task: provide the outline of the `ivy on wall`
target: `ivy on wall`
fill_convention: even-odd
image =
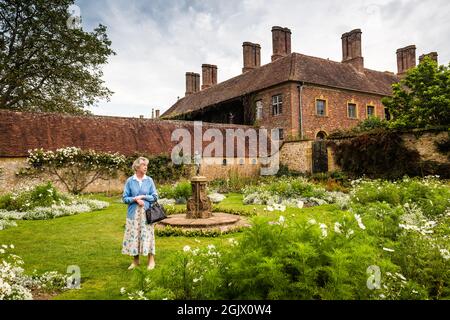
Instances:
[[[330,140],[328,144],[334,151],[335,162],[340,166],[343,171],[356,176],[360,176],[364,175],[375,178],[381,178],[394,179],[399,178],[405,175],[414,176],[439,175],[444,178],[450,178],[450,164],[440,163],[433,161],[422,161],[419,153],[415,150],[407,149],[399,132],[385,130],[381,131],[363,134],[345,140],[339,143]]]

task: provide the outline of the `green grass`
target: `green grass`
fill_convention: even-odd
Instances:
[[[79,265],[81,272],[81,289],[68,290],[58,295],[53,299],[125,299],[120,294],[120,287],[130,288],[137,280],[138,270],[131,271],[127,270],[132,258],[121,254],[121,246],[123,237],[126,215],[126,206],[119,202],[120,197],[107,197],[103,195],[90,195],[89,197],[110,202],[108,209],[50,220],[28,221],[17,221],[19,226],[0,231],[0,244],[14,244],[15,248],[13,252],[23,258],[25,271],[31,274],[35,269],[40,273],[47,271],[57,271],[66,275],[68,265]],[[289,208],[284,212],[264,212],[265,205],[242,205],[242,194],[230,194],[218,207],[237,211],[254,212],[260,215],[273,216],[276,220],[281,214],[288,219],[292,217],[312,217],[326,221],[332,219],[333,212],[339,211],[332,205],[301,209]],[[167,237],[156,237],[156,264],[163,264],[174,251],[181,250],[186,245],[193,247],[205,246],[209,244],[217,245],[231,237],[240,238],[240,233],[217,238]],[[141,270],[145,270],[146,257],[141,257]]]

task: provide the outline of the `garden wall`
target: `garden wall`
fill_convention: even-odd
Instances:
[[[380,149],[376,154],[372,151],[372,156],[366,157],[369,161],[366,165],[367,169],[365,173],[369,174],[373,173],[377,176],[383,176],[382,172],[376,172],[378,168],[385,167],[387,176],[392,171],[400,167],[406,171],[411,169],[411,172],[406,172],[403,174],[414,175],[420,175],[437,174],[448,178],[450,175],[450,158],[448,150],[439,150],[438,144],[449,144],[450,135],[449,131],[419,130],[418,131],[391,133],[392,137],[399,137],[399,147],[397,148],[398,156],[393,155],[386,143],[385,149]],[[329,168],[346,171],[349,166],[349,161],[356,161],[356,157],[352,159],[345,160],[341,159],[339,164],[336,154],[336,148],[343,144],[351,143],[352,139],[357,139],[357,137],[350,137],[346,138],[339,138],[331,140],[328,148],[329,154]],[[373,141],[379,138],[374,134],[369,134],[367,137]],[[369,144],[363,147],[369,150],[373,150]],[[375,168],[369,168],[373,163]],[[347,161],[347,163],[342,162]]]
[[[418,132],[409,132],[399,133],[401,140],[406,148],[413,152],[417,152],[422,162],[431,162],[444,165],[449,165],[449,159],[448,154],[439,151],[437,144],[449,140],[449,133],[446,131],[422,131]],[[282,146],[280,154],[280,163],[288,167],[289,170],[306,173],[312,172],[312,160],[313,140],[305,140],[301,141],[291,141],[285,142]],[[328,171],[337,171],[342,170],[340,163],[337,162],[335,156],[335,147],[329,145],[327,149],[328,167]],[[348,137],[344,138],[338,138],[330,141],[337,146],[343,143],[349,142],[353,137]],[[372,156],[380,161],[384,161],[386,155],[381,152]]]
[[[287,166],[290,170],[300,172],[312,172],[312,140],[304,140],[302,141],[284,142],[281,148],[280,153],[280,164]]]
[[[249,158],[242,158],[242,162],[237,158],[231,158],[227,159],[227,164],[223,166],[223,158],[218,158],[212,162],[209,158],[210,164],[201,165],[200,174],[205,176],[210,180],[219,178],[224,179],[229,178],[231,174],[235,174],[246,177],[259,175],[260,166],[259,163],[255,163]],[[18,158],[4,158],[0,157],[0,168],[2,168],[2,172],[0,175],[0,194],[10,191],[15,188],[19,188],[23,185],[30,186],[38,184],[53,179],[48,176],[43,176],[39,178],[17,177],[15,173],[27,166],[26,159],[22,157]],[[104,192],[108,194],[114,194],[121,193],[125,182],[127,178],[123,173],[118,178],[106,180],[98,180],[88,186],[84,192]],[[55,186],[62,191],[66,191],[64,186],[60,183],[54,182]]]
[[[287,166],[290,170],[298,172],[308,173],[312,173],[312,164],[313,140],[305,140],[301,141],[289,141],[284,143],[281,148],[280,155],[280,164]],[[336,171],[334,160],[333,162],[331,148],[327,148],[328,167],[328,171]]]

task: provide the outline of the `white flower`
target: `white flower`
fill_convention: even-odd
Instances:
[[[6,245],[2,245],[2,246],[4,249],[8,249],[8,246]]]
[[[5,252],[5,250],[4,249],[0,249],[0,254],[4,254]]]
[[[358,225],[361,229],[365,230],[366,228],[362,222],[361,216],[357,214],[354,214],[354,216],[358,223]]]
[[[309,222],[308,223],[312,225],[316,224],[317,223],[315,219],[311,219],[307,221]]]
[[[193,281],[195,283],[201,280],[197,278],[194,278]]]
[[[268,206],[266,207],[267,211],[272,211],[270,212],[274,211],[274,208],[272,206]]]
[[[10,248],[13,249],[15,248],[13,244],[10,244]]]
[[[285,217],[284,216],[280,216],[279,218],[279,222],[282,223],[286,222],[285,221]]]
[[[446,260],[450,259],[450,252],[446,249],[439,249],[441,256]]]
[[[327,226],[324,224],[322,223],[318,226],[321,228],[322,234],[323,237],[327,237]]]
[[[381,248],[385,251],[389,252],[393,252],[396,250],[388,248],[385,247]]]
[[[183,251],[185,252],[189,252],[191,249],[192,248],[188,245],[187,245],[183,247]]]
[[[342,232],[341,228],[342,226],[339,222],[335,222],[334,227],[334,231],[337,233],[341,234]]]
[[[406,279],[403,275],[399,273],[395,273],[399,278],[405,281],[406,281]]]
[[[214,249],[215,249],[215,246],[212,244],[208,245],[207,247],[209,250]]]
[[[120,290],[120,292],[123,296],[126,292],[126,290],[123,286]]]

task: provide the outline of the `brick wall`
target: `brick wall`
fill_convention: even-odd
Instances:
[[[275,87],[262,91],[256,95],[255,100],[261,100],[263,105],[263,111],[261,120],[257,121],[257,124],[264,128],[270,129],[273,128],[283,128],[286,136],[292,134],[292,128],[293,124],[292,119],[293,114],[292,112],[294,104],[292,100],[293,98],[293,94],[292,90],[293,84],[291,83],[286,83],[286,84]],[[281,94],[283,103],[282,106],[282,113],[277,115],[272,115],[272,97]]]
[[[314,139],[319,131],[323,131],[328,134],[338,129],[349,129],[355,126],[361,121],[367,118],[367,105],[371,105],[375,107],[375,114],[379,117],[384,117],[384,108],[381,102],[382,96],[366,94],[356,92],[313,86],[303,86],[302,107],[304,138]],[[322,99],[327,101],[327,113],[324,117],[316,115],[316,99]],[[347,104],[348,102],[357,104],[357,119],[349,118],[347,112]]]
[[[302,89],[302,111],[304,139],[315,139],[318,132],[323,131],[328,134],[338,129],[348,129],[354,127],[361,121],[367,118],[367,105],[375,106],[375,114],[377,117],[384,118],[384,107],[381,102],[382,96],[373,94],[359,93],[354,91],[338,89],[309,85],[304,85]],[[285,133],[286,140],[295,139],[299,137],[299,95],[298,84],[294,82],[290,82],[260,92],[256,95],[255,100],[261,100],[263,104],[263,118],[257,122],[261,127],[270,128],[283,128]],[[282,114],[276,115],[272,115],[272,96],[280,94],[283,96],[283,109]],[[316,99],[322,99],[327,101],[327,112],[326,116],[320,116],[316,115]],[[357,119],[349,118],[347,112],[347,103],[355,103],[357,107]]]

